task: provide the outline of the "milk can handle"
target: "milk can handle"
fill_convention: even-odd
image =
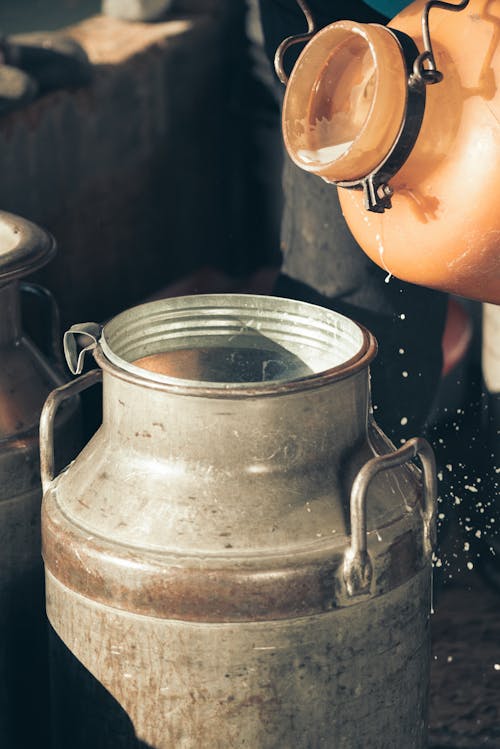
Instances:
[[[44,347],[43,342],[37,342],[44,354],[51,358],[62,373],[64,370],[64,364],[60,342],[60,337],[61,333],[59,308],[53,295],[48,289],[41,285],[29,282],[22,282],[20,285],[20,292],[26,296],[29,295],[47,308],[50,318],[50,329],[47,343]]]
[[[100,369],[90,371],[71,381],[53,390],[47,397],[42,410],[40,420],[40,467],[42,487],[44,494],[55,477],[54,438],[54,427],[56,414],[59,407],[63,402],[102,380],[102,373]]]
[[[419,457],[423,470],[423,504],[421,510],[423,520],[424,542],[424,550],[426,554],[431,555],[435,541],[435,523],[437,488],[436,467],[433,451],[428,442],[422,438],[411,438],[399,449],[390,453],[372,458],[360,469],[353,483],[350,498],[351,532],[351,544],[344,557],[343,572],[348,594],[354,596],[369,591],[372,575],[372,565],[367,549],[367,492],[372,479],[381,471],[398,467],[415,457]]]

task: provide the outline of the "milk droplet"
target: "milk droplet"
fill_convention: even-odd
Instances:
[[[381,236],[378,232],[375,236],[377,242],[379,254],[380,262],[382,266],[387,272],[389,276],[385,280],[386,283],[388,283],[388,279],[390,278],[391,274],[385,262],[384,257],[384,253],[385,249],[383,245]]]

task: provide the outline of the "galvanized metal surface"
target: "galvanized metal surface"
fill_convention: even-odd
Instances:
[[[45,399],[51,390],[62,383],[62,376],[54,363],[51,349],[46,357],[25,335],[21,322],[21,290],[18,277],[38,267],[51,258],[55,248],[52,238],[40,229],[20,218],[0,212],[0,684],[0,746],[15,749],[24,749],[33,746],[34,735],[40,746],[44,745],[48,720],[46,699],[48,687],[46,628],[40,532],[40,509],[42,492],[40,483],[38,430],[40,413]],[[56,427],[62,460],[67,460],[77,446],[74,417],[76,403],[72,401],[67,403],[59,415]]]
[[[487,388],[490,393],[500,393],[500,354],[498,341],[500,340],[500,306],[491,304],[483,304],[482,308],[483,312],[482,325],[482,370],[485,383]]]
[[[425,447],[418,441],[399,456],[370,419],[368,365],[375,351],[369,335],[338,314],[296,302],[273,298],[218,295],[157,302],[131,310],[107,324],[92,351],[103,371],[103,425],[75,461],[54,481],[51,457],[54,415],[66,396],[98,379],[93,372],[49,397],[41,422],[44,473],[43,542],[47,579],[47,610],[54,629],[69,650],[124,708],[140,739],[156,749],[198,747],[402,747],[417,749],[425,746],[431,530],[435,502],[426,464],[428,494],[424,499],[419,473],[413,465],[396,465]],[[224,347],[230,342],[238,352],[258,349],[265,340],[265,351],[286,348],[307,364],[308,374],[251,382],[203,382],[185,370],[175,376],[141,371],[133,362],[154,352]],[[361,516],[366,498],[367,553],[373,573],[368,586],[349,587],[344,576],[351,555],[349,492],[363,465],[386,454],[388,470],[370,470],[362,487]],[[56,723],[64,722],[63,704],[84,702],[85,686],[76,679],[71,694],[56,691]],[[81,736],[94,747],[99,739],[85,725],[61,736],[59,746],[77,746]],[[104,352],[106,345],[113,350],[113,362]]]
[[[108,719],[122,708],[122,731],[128,716],[133,728],[125,739],[117,729],[114,747],[135,746],[134,733],[145,746],[157,749],[320,749],[424,749],[427,744],[427,690],[429,670],[430,573],[425,569],[402,587],[353,607],[309,617],[270,622],[214,624],[180,622],[144,617],[98,604],[65,588],[49,573],[47,577],[47,602],[50,621],[66,646],[116,701]],[[67,704],[68,713],[57,710],[56,749],[108,748],[100,736],[107,734],[105,713],[98,733],[89,735],[88,726],[98,705],[82,704],[82,684],[67,682],[59,672],[56,676],[56,705]],[[69,723],[66,714],[78,719]],[[69,685],[76,693],[68,694]]]
[[[0,280],[2,284],[35,271],[51,260],[56,253],[56,244],[52,236],[36,225],[25,219],[5,211],[0,211]]]

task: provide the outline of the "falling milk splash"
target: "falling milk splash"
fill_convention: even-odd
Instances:
[[[385,262],[384,255],[385,249],[382,240],[381,234],[377,233],[375,236],[377,243],[378,250],[381,264],[383,268],[387,271],[387,275],[385,279],[385,283],[389,283],[392,277],[392,274],[387,266]]]
[[[377,243],[377,247],[380,259],[380,263],[383,268],[387,273],[387,275],[384,279],[385,283],[389,283],[392,277],[392,273],[387,266],[384,258],[384,254],[385,250],[384,246],[380,226],[380,231],[375,233],[375,239]],[[366,213],[363,217],[364,222],[366,223],[370,230],[373,230],[372,221],[371,223],[370,218]]]

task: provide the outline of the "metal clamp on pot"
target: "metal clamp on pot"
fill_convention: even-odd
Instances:
[[[297,0],[307,19],[308,33],[286,38],[276,50],[275,69],[279,78],[287,87],[283,111],[283,131],[288,153],[298,166],[342,187],[363,190],[365,207],[368,211],[382,213],[391,207],[392,189],[388,182],[405,163],[418,137],[425,112],[426,86],[442,81],[442,73],[437,69],[429,31],[429,11],[433,6],[456,12],[466,7],[469,0],[456,4],[434,0],[427,2],[422,14],[422,31],[425,50],[421,54],[413,39],[403,32],[389,27],[341,21],[316,31],[313,17],[304,0]],[[357,115],[353,106],[352,123],[340,122],[348,97],[356,87],[359,62],[355,56],[369,55],[372,65],[369,76],[363,83],[364,87],[356,106],[366,114],[365,120],[356,122]],[[293,44],[308,42],[295,66],[289,79],[284,69],[283,55]],[[351,77],[336,112],[334,101],[335,90],[347,75]],[[338,145],[335,121],[336,116],[341,129],[349,132],[349,138]],[[382,116],[391,121],[389,129],[382,121]]]

